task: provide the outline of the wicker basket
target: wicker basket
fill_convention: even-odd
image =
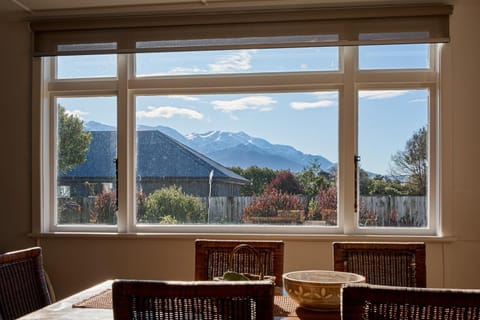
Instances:
[[[221,277],[217,277],[213,278],[216,280],[231,281],[236,281],[229,278],[228,279],[224,278],[227,273],[232,274],[238,274],[239,278],[244,277],[244,279],[237,279],[240,280],[270,280],[275,281],[275,276],[266,276],[263,274],[264,266],[264,261],[262,261],[261,256],[258,251],[252,246],[248,244],[239,244],[233,248],[231,253],[229,257],[229,267],[227,272]],[[244,273],[238,273],[233,271],[233,262],[234,256],[241,250],[248,250],[252,252],[257,258],[259,265],[260,274]]]

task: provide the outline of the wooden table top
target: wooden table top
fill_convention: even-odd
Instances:
[[[21,318],[25,320],[55,319],[64,320],[113,320],[113,313],[111,305],[111,288],[113,280],[108,280],[99,284],[59,301],[34,312]],[[287,296],[280,295],[275,296],[275,307],[274,305],[275,320],[306,320],[315,319],[336,320],[341,318],[339,311],[312,311],[301,308],[292,300]]]

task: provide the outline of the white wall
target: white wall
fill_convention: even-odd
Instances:
[[[478,203],[480,199],[480,176],[477,163],[480,156],[480,105],[478,97],[480,82],[480,45],[478,33],[480,29],[480,2],[476,0],[457,0],[451,20],[451,44],[447,45],[444,58],[450,63],[446,65],[443,82],[442,123],[443,127],[442,162],[441,171],[444,188],[441,201],[442,215],[448,234],[454,237],[450,242],[427,241],[427,280],[429,286],[480,288],[480,211]],[[30,61],[30,36],[27,23],[0,21],[0,38],[13,49],[0,51],[0,78],[1,106],[0,129],[2,155],[0,159],[0,198],[2,205],[0,217],[0,251],[16,249],[35,244],[35,240],[28,237],[31,227],[31,175],[32,143]],[[44,249],[45,263],[59,298],[104,279],[120,277],[131,278],[193,279],[194,249],[194,236],[188,237],[67,237],[44,237],[38,242]],[[332,265],[331,250],[331,240],[349,240],[353,238],[318,238],[313,239],[286,238],[285,271],[315,268],[330,269]]]

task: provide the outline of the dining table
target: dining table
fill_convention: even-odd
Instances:
[[[33,312],[18,319],[27,320],[45,320],[49,319],[68,320],[113,320],[112,297],[111,293],[113,280],[106,280],[102,282]],[[276,292],[274,299],[274,320],[311,320],[315,319],[324,320],[337,320],[341,319],[340,310],[326,311],[313,311],[302,308],[279,288]]]

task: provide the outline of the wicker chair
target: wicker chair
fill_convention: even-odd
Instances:
[[[152,320],[161,319],[177,320],[192,319],[200,320],[215,319],[233,319],[237,320],[252,319],[273,319],[274,285],[271,281],[266,280],[262,281],[166,281],[144,280],[115,280],[112,286],[113,308],[114,320],[148,319]]]
[[[283,264],[284,254],[284,241],[254,241],[197,239],[195,243],[195,280],[211,280],[224,274],[229,268],[229,259],[233,249],[240,244],[247,244],[255,248],[258,252],[263,263],[264,270],[260,270],[260,261],[251,251],[244,250],[237,253],[232,260],[232,271],[247,273],[260,274],[260,271],[265,275],[275,276],[275,280],[276,286],[282,287]]]
[[[341,300],[342,318],[344,320],[362,319],[366,320],[375,319],[389,320],[390,319],[403,319],[444,320],[456,319],[471,320],[480,318],[480,290],[452,289],[421,288],[390,286],[382,286],[366,284],[348,284],[343,287]]]
[[[394,243],[380,242],[333,242],[334,270],[339,271],[350,272],[365,275],[367,283],[379,285],[419,287],[426,287],[425,243],[403,242]]]
[[[35,247],[27,249],[9,252],[0,255],[0,319],[4,320],[17,318],[41,308],[51,303],[51,299],[43,267],[42,251],[40,247]]]

